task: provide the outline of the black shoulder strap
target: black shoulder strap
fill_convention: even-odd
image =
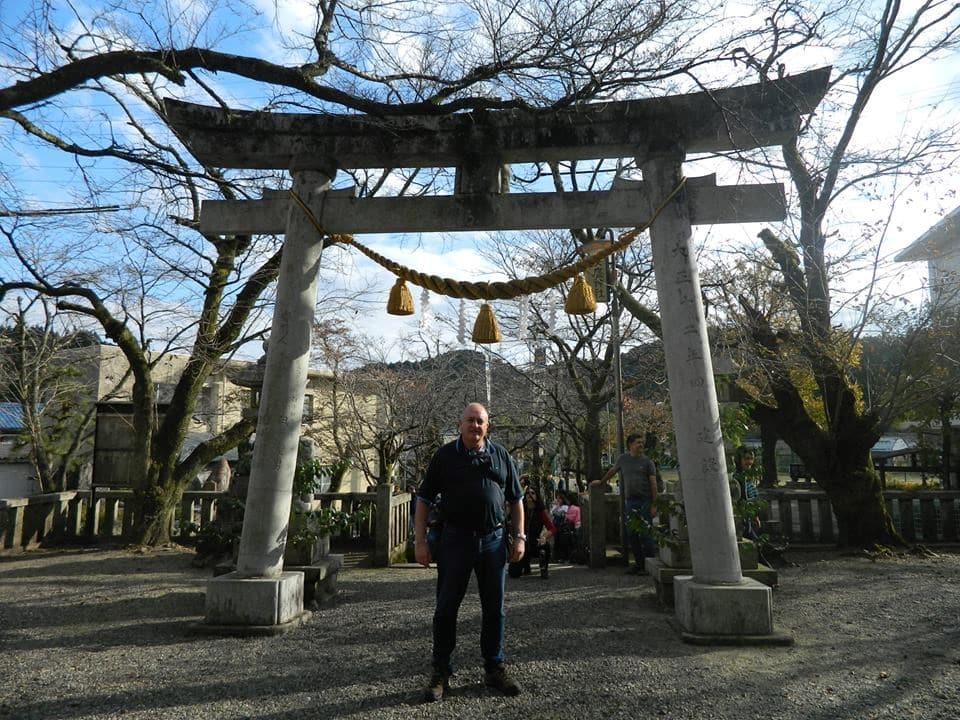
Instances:
[[[505,492],[506,479],[505,474],[502,470],[501,461],[501,450],[496,446],[491,444],[489,453],[491,461],[490,469],[501,490]]]

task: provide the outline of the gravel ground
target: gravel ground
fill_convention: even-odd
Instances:
[[[349,569],[341,573],[339,602],[290,632],[275,637],[227,638],[196,635],[191,628],[202,619],[205,584],[211,572],[192,567],[187,548],[153,551],[106,550],[42,551],[0,560],[0,718],[51,720],[295,718],[522,718],[526,720],[601,718],[680,718],[817,720],[831,718],[960,719],[960,553],[891,556],[874,561],[862,556],[791,552],[774,595],[775,628],[796,638],[790,647],[701,647],[682,644],[672,614],[658,607],[649,578],[626,576],[620,566],[594,572],[580,566],[553,566],[549,581],[534,576],[508,581],[508,663],[525,690],[519,698],[506,698],[484,691],[478,649],[479,608],[472,588],[461,612],[459,667],[450,698],[431,706],[417,703],[427,664],[435,573],[421,568]]]

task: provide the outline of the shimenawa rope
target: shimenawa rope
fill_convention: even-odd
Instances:
[[[462,281],[425,274],[399,264],[356,241],[352,235],[346,234],[329,235],[332,242],[351,245],[379,265],[401,279],[439,294],[451,297],[479,300],[510,299],[543,291],[559,284],[596,265],[609,256],[626,248],[644,231],[652,224],[669,203],[684,187],[687,178],[683,178],[660,204],[647,222],[624,233],[614,242],[572,264],[539,276],[534,276],[503,282],[478,282]],[[321,236],[328,236],[312,211],[295,191],[290,190],[290,196],[304,212]]]

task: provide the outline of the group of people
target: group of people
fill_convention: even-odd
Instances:
[[[538,490],[527,485],[524,489],[524,506],[525,523],[528,540],[524,546],[524,551],[521,559],[508,565],[508,575],[514,579],[532,573],[531,564],[534,559],[538,560],[540,574],[541,578],[547,578],[552,549],[552,539],[556,534],[556,528],[551,515],[547,510]]]
[[[525,522],[528,540],[525,544],[524,554],[519,561],[509,563],[508,574],[512,579],[532,574],[532,561],[537,560],[540,577],[544,579],[549,578],[549,566],[552,559],[563,561],[571,560],[580,539],[582,516],[577,492],[558,490],[550,507],[546,506],[538,489],[523,483],[524,489],[524,506]]]

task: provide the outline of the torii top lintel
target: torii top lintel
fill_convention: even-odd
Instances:
[[[812,113],[826,92],[831,68],[823,68],[763,83],[659,98],[590,104],[551,111],[492,110],[444,115],[405,115],[385,116],[281,113],[229,110],[166,99],[165,104],[171,123],[200,162],[219,167],[259,169],[289,169],[295,158],[313,157],[333,162],[341,169],[392,167],[454,167],[486,162],[509,163],[630,157],[654,143],[676,142],[688,153],[742,150],[782,144],[797,132],[801,115]]]

